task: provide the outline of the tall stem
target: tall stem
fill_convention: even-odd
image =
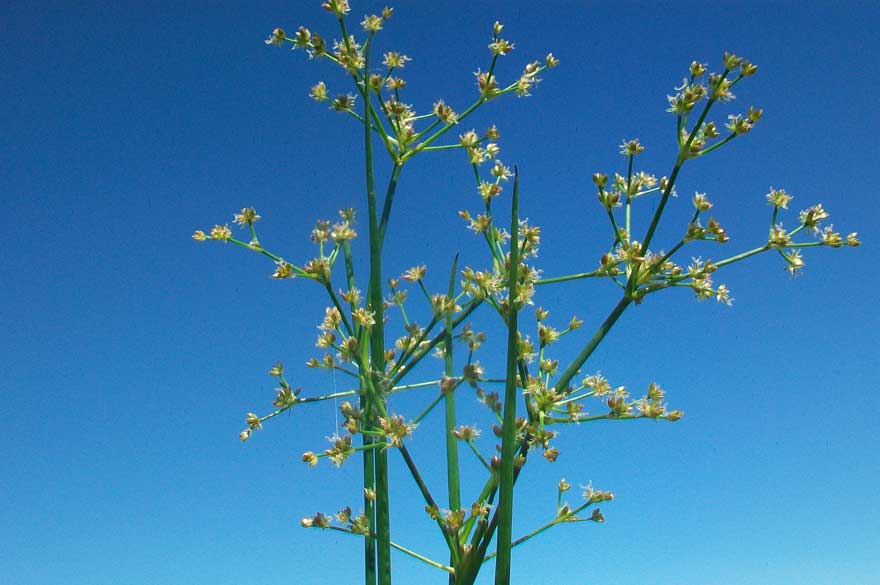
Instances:
[[[445,431],[447,466],[447,481],[449,509],[455,512],[461,508],[460,484],[460,472],[457,440],[453,433],[456,423],[455,389],[451,389],[445,392]],[[445,375],[450,378],[454,375],[453,350],[453,325],[452,314],[448,313],[445,319],[446,331],[444,342],[444,355]],[[453,297],[457,273],[458,255],[457,254],[452,264],[447,295]],[[455,574],[449,576],[449,585],[455,585]],[[450,565],[455,557],[454,553],[450,550]]]
[[[383,384],[381,377],[384,372],[385,366],[381,258],[381,245],[374,179],[372,140],[370,121],[372,114],[372,99],[369,91],[364,91],[365,120],[364,127],[365,173],[368,209],[370,248],[370,274],[368,292],[368,299],[371,309],[374,313],[375,323],[370,332],[370,358],[371,370],[368,375],[372,378],[372,386],[374,390],[373,400],[377,403],[383,400],[382,393]],[[378,539],[377,555],[378,565],[378,585],[390,585],[391,579],[389,490],[388,481],[388,466],[386,449],[375,452],[376,514],[376,532]],[[371,35],[365,44],[364,51],[364,79],[369,75]],[[370,422],[375,417],[375,413],[368,413],[367,417]]]
[[[364,539],[364,569],[366,585],[376,585],[376,540],[374,536],[374,528],[376,524],[374,498],[367,495],[368,490],[375,493],[375,452],[371,447],[375,439],[367,433],[362,433],[362,442],[364,447],[363,456],[364,509],[370,530]],[[352,254],[349,242],[345,242],[343,246],[347,285],[350,291],[355,287],[355,279]],[[367,414],[372,410],[369,397],[366,391],[369,384],[365,377],[367,372],[361,372],[359,381],[360,395],[359,405],[361,412]],[[352,303],[351,310],[355,308]]]
[[[518,230],[519,226],[518,211],[518,195],[519,185],[518,170],[515,170],[510,234],[510,266],[508,272],[508,308],[509,312],[507,321],[508,335],[506,381],[502,433],[502,463],[500,475],[499,521],[495,578],[495,585],[509,585],[510,581],[513,507],[513,495],[516,449],[516,407],[518,339],[518,315],[516,303],[518,278],[519,256]]]

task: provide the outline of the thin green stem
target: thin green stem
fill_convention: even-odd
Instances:
[[[607,214],[611,223],[614,234],[614,240],[611,246],[612,251],[617,243],[621,242],[620,235],[620,230],[618,226],[612,210],[611,208],[606,208]]]
[[[410,454],[405,445],[401,444],[399,450],[410,473],[417,485],[427,505],[434,509],[439,509],[436,501],[433,497]],[[460,552],[457,540],[450,534],[442,520],[438,517],[436,521],[448,545],[452,558],[452,564],[454,567],[458,560]]]
[[[690,147],[707,115],[715,101],[715,97],[710,97],[707,102],[698,120],[691,131],[685,144],[680,148],[678,157],[674,167],[653,217],[648,230],[642,244],[644,250],[648,250],[663,212],[671,193],[680,170],[687,156]],[[729,71],[725,70],[717,83],[722,83],[729,73]]]
[[[628,244],[631,240],[631,236],[632,232],[631,227],[631,195],[632,175],[634,156],[635,155],[631,154],[629,156],[626,183],[625,216],[625,226],[627,242]]]
[[[545,278],[540,279],[535,282],[535,286],[540,285],[551,284],[587,278],[592,278],[606,276],[598,271],[591,272],[579,273],[557,277]]]
[[[489,463],[479,451],[474,444],[472,440],[465,440],[466,443],[476,457],[480,462],[486,469],[486,470],[491,472],[491,467]]]
[[[755,255],[772,249],[768,243],[763,245],[712,264],[717,268],[725,266],[745,259]],[[680,286],[681,281],[691,278],[687,273],[679,276],[671,277],[665,282],[645,287],[642,290],[646,293],[653,293],[671,286]]]
[[[424,151],[435,151],[455,149],[463,148],[462,144],[448,144],[450,145],[445,145],[425,147],[420,150]]]
[[[403,546],[391,540],[390,546],[395,549],[421,561],[431,566],[450,573],[454,573],[454,568],[442,564]],[[354,536],[367,536],[355,531],[346,528],[335,526],[328,526],[325,528]]]
[[[374,124],[371,126],[373,131],[377,133],[382,139],[389,153],[395,158],[396,154],[393,146],[397,144],[397,142],[394,138],[390,137],[382,126],[376,126],[377,120],[374,119]],[[348,109],[344,111],[360,122],[365,124],[365,119],[355,111],[351,109]]]
[[[354,331],[342,306],[338,297],[332,287],[331,282],[325,282],[325,287],[335,307],[339,312],[345,329],[348,335],[350,336],[354,335]]]
[[[392,207],[398,181],[402,168],[402,163],[395,162],[386,192],[381,219],[379,225],[379,239],[380,251],[383,245]]]
[[[770,249],[769,243],[765,245],[755,248],[715,263],[713,265],[719,268],[723,266],[731,264],[752,256]]]
[[[439,403],[444,398],[444,394],[445,393],[441,392],[416,418],[412,420],[412,424],[416,425],[420,423]]]
[[[707,154],[723,146],[735,138],[737,135],[736,133],[732,133],[715,144],[702,150],[698,152],[697,156],[702,156]]]
[[[425,556],[404,547],[392,541],[390,543],[391,547],[423,562],[431,566],[454,575],[454,570],[451,566],[444,565]]]
[[[583,365],[596,349],[628,306],[632,302],[631,298],[624,296],[614,308],[593,336],[581,351],[566,369],[556,382],[555,387],[556,391],[564,391],[567,387],[571,380],[578,372]]]
[[[586,502],[563,516],[557,518],[537,528],[524,536],[519,538],[512,543],[512,548],[520,545],[537,536],[552,527],[561,524],[574,522],[570,518],[590,505],[592,502]],[[496,557],[497,553],[491,553],[483,558],[482,562],[484,563]]]
[[[350,390],[342,391],[313,397],[297,398],[295,404],[317,402],[351,396],[359,395],[361,391],[354,389]]]

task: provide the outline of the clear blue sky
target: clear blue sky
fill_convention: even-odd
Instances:
[[[289,364],[290,380],[312,394],[333,389],[333,379],[298,366],[309,357],[324,301],[314,284],[271,280],[269,263],[232,247],[194,244],[191,231],[230,221],[232,212],[251,204],[262,214],[261,240],[299,262],[313,254],[306,236],[313,222],[351,204],[362,210],[360,128],[308,99],[307,88],[322,78],[335,90],[350,90],[331,65],[262,44],[272,27],[304,25],[332,37],[333,21],[315,2],[186,3],[6,2],[0,9],[5,32],[0,38],[0,193],[3,197],[0,306],[0,400],[4,441],[0,456],[0,580],[9,585],[323,584],[360,582],[360,543],[352,537],[300,529],[299,517],[358,503],[358,467],[306,469],[298,454],[321,448],[335,426],[332,404],[295,410],[243,445],[237,439],[246,411],[267,412],[275,392],[266,370],[278,358]],[[655,296],[626,315],[588,367],[638,391],[656,379],[686,416],[680,423],[596,423],[565,431],[557,464],[535,460],[517,491],[516,533],[525,532],[552,515],[558,478],[614,491],[618,498],[603,506],[606,524],[566,526],[519,549],[513,563],[516,584],[727,585],[875,583],[880,573],[876,394],[878,357],[877,271],[869,263],[880,235],[873,174],[878,165],[878,9],[875,3],[842,3],[833,9],[790,3],[707,3],[459,2],[400,3],[379,44],[409,54],[407,100],[423,113],[440,96],[460,110],[474,98],[473,71],[487,66],[487,36],[496,18],[517,46],[498,71],[509,80],[524,63],[553,51],[562,61],[526,99],[492,103],[471,122],[478,128],[498,123],[504,163],[521,165],[523,214],[545,229],[541,265],[548,276],[592,268],[608,237],[589,175],[621,169],[618,143],[637,136],[648,148],[640,163],[658,176],[670,172],[675,125],[665,103],[693,58],[718,68],[722,50],[732,50],[761,66],[758,75],[740,86],[729,113],[757,104],[766,114],[753,133],[685,169],[668,217],[681,220],[694,190],[708,192],[732,238],[725,253],[748,249],[765,237],[769,211],[763,198],[772,184],[796,194],[795,211],[820,200],[843,232],[858,231],[866,243],[859,249],[811,250],[804,275],[791,279],[776,255],[733,267],[719,278],[731,287],[736,305],[698,304],[686,290]],[[429,285],[440,289],[454,251],[475,267],[485,263],[484,251],[455,215],[460,208],[479,209],[469,169],[459,151],[415,159],[403,172],[386,263],[391,274],[421,262],[429,265]],[[397,458],[392,456],[394,539],[441,558],[442,546]],[[614,304],[609,283],[582,282],[540,290],[539,300],[563,324],[573,312],[585,319],[584,338]],[[432,459],[441,438],[432,418],[411,443],[439,494],[444,482]],[[395,556],[399,584],[446,582],[409,559]],[[497,334],[481,359],[497,376],[503,342]],[[470,406],[462,417],[489,428],[483,412]],[[353,2],[355,18],[382,5]],[[657,233],[668,247],[678,231],[672,228]],[[417,407],[407,402],[395,405],[414,417]]]

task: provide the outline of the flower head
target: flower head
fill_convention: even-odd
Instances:
[[[771,185],[770,191],[766,196],[768,204],[778,208],[787,209],[788,204],[794,197],[782,189],[774,189]]]
[[[243,208],[240,213],[234,214],[234,222],[241,227],[252,225],[262,217],[256,213],[255,209],[251,207],[252,208]]]
[[[626,156],[634,156],[639,154],[645,150],[645,147],[639,143],[638,139],[633,139],[631,140],[625,140],[620,146],[620,153]]]
[[[228,241],[232,236],[232,232],[228,225],[221,226],[216,224],[212,229],[210,233],[210,237],[215,240]]]
[[[284,30],[280,28],[275,28],[270,35],[265,41],[266,45],[271,45],[282,46],[286,38],[286,35]]]

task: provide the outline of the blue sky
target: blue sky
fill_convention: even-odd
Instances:
[[[302,530],[298,518],[358,502],[358,466],[305,468],[298,454],[320,448],[337,423],[329,402],[279,418],[244,446],[237,439],[246,411],[267,412],[275,393],[267,368],[280,358],[305,395],[346,388],[346,380],[304,369],[325,302],[311,283],[270,280],[271,264],[230,246],[194,244],[191,231],[226,222],[244,205],[257,207],[263,243],[300,262],[311,258],[311,224],[349,205],[363,211],[359,126],[307,98],[308,87],[323,78],[334,91],[351,91],[342,75],[326,63],[262,44],[275,25],[293,31],[300,23],[332,37],[334,22],[315,2],[174,3],[4,3],[0,69],[0,192],[4,196],[0,356],[5,444],[0,461],[0,573],[9,585],[358,583],[361,543],[344,535]],[[876,251],[878,216],[872,177],[878,161],[878,7],[868,2],[806,7],[796,3],[636,3],[401,2],[378,44],[410,55],[405,99],[424,113],[439,96],[461,111],[475,96],[472,72],[488,65],[486,44],[493,20],[501,19],[516,48],[497,72],[510,80],[525,63],[553,51],[562,64],[546,74],[531,98],[492,102],[465,126],[499,125],[503,160],[522,169],[522,214],[544,228],[540,264],[547,276],[592,269],[609,234],[589,176],[624,169],[616,145],[635,136],[647,146],[640,168],[663,176],[674,161],[674,123],[665,103],[694,58],[718,69],[724,49],[743,55],[761,67],[716,120],[755,104],[766,112],[752,133],[685,168],[657,241],[674,243],[694,191],[707,191],[732,240],[722,252],[706,247],[693,255],[732,254],[761,244],[770,214],[763,197],[772,184],[795,194],[794,212],[821,200],[842,232],[858,231],[865,243],[859,248],[809,250],[805,274],[793,279],[770,253],[721,273],[736,299],[734,307],[696,302],[687,291],[666,291],[628,312],[587,367],[637,391],[656,379],[686,416],[679,423],[593,423],[564,431],[556,464],[534,459],[517,491],[516,533],[526,532],[552,515],[558,478],[615,492],[617,499],[603,506],[606,524],[565,526],[520,548],[514,558],[514,583],[723,585],[870,583],[877,575],[880,467],[872,393],[877,389],[877,274],[867,263]],[[417,158],[404,169],[387,247],[389,275],[426,262],[430,288],[442,288],[454,252],[474,267],[485,265],[485,252],[455,213],[480,206],[463,153],[453,151]],[[613,284],[584,281],[540,289],[538,300],[561,325],[574,313],[585,320],[584,339],[616,302]],[[443,549],[400,462],[392,455],[394,538],[440,559]],[[411,443],[429,481],[442,494],[438,418],[424,422]],[[474,322],[491,333],[481,357],[490,374],[500,372],[503,340],[487,312]],[[394,557],[399,583],[446,582],[406,557]],[[463,417],[488,429],[488,420],[465,392]],[[394,406],[414,417],[425,395],[401,400]],[[353,2],[355,19],[382,5]],[[577,351],[579,339],[560,346],[560,359]],[[635,213],[644,230],[648,202]]]

